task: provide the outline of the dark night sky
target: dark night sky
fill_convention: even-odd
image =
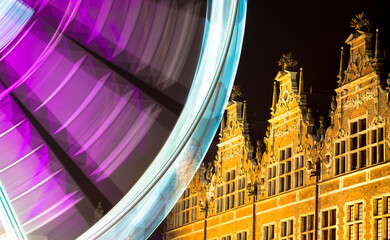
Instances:
[[[314,89],[333,91],[337,86],[337,76],[339,67],[340,51],[341,46],[346,47],[345,40],[354,30],[349,27],[350,20],[357,14],[363,11],[367,13],[368,18],[373,24],[373,28],[379,27],[380,35],[383,41],[390,42],[390,0],[381,0],[365,1],[361,0],[293,1],[282,0],[274,1],[248,0],[247,21],[241,58],[236,80],[236,84],[240,85],[247,101],[249,115],[249,119],[255,115],[260,120],[268,120],[272,98],[273,81],[279,69],[277,62],[283,53],[292,52],[294,57],[303,69],[304,75],[304,85],[307,90],[311,84]]]
[[[364,11],[373,25],[372,32],[379,28],[381,42],[390,43],[390,0],[337,0],[297,1],[281,0],[277,1],[263,0],[248,0],[247,19],[242,53],[235,83],[241,87],[247,101],[249,119],[256,117],[259,121],[266,121],[270,116],[270,109],[272,98],[273,81],[279,69],[277,62],[283,53],[293,52],[293,56],[298,62],[298,66],[303,68],[305,89],[307,89],[312,85],[313,89],[332,91],[337,87],[337,76],[339,67],[340,51],[341,46],[346,47],[345,40],[354,30],[349,27],[349,22],[355,15]],[[154,234],[148,239],[153,240],[161,239],[161,229],[157,229],[159,233]],[[390,54],[390,49],[387,49],[388,55]]]

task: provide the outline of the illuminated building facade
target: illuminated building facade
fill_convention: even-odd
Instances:
[[[390,239],[390,77],[386,62],[388,58],[381,52],[378,37],[378,31],[374,34],[365,29],[363,24],[356,27],[356,32],[350,35],[346,41],[350,48],[349,61],[344,62],[344,53],[342,49],[338,84],[333,97],[329,97],[330,105],[326,112],[322,113],[316,109],[314,94],[304,92],[303,70],[297,71],[293,70],[296,63],[289,54],[283,56],[279,63],[282,67],[275,79],[270,119],[264,142],[264,149],[259,142],[256,149],[251,142],[246,114],[246,103],[231,100],[226,108],[226,113],[221,125],[217,156],[213,164],[202,165],[185,192],[166,219],[165,238],[178,240],[193,239],[228,240],[239,240],[254,239],[263,240],[278,239],[283,240],[298,239],[302,240],[365,239]],[[326,102],[323,95],[319,101]]]

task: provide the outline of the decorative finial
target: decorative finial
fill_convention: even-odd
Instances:
[[[237,100],[238,97],[242,97],[243,94],[242,93],[240,86],[236,85],[234,85],[232,89],[232,91],[231,95],[230,100]]]
[[[277,90],[276,81],[274,81],[273,97],[272,105],[271,109],[272,113],[275,113],[276,111],[277,93]]]
[[[243,114],[242,123],[246,123],[247,121],[247,112],[246,101],[244,101],[243,108]]]
[[[338,83],[341,83],[342,77],[343,79],[344,63],[344,56],[343,56],[344,54],[343,47],[341,47],[340,61],[339,72],[338,76],[337,76],[339,80]]]
[[[366,13],[364,12],[357,14],[355,18],[353,18],[350,22],[350,27],[351,27],[357,31],[358,31],[365,32],[363,31],[369,32],[371,25],[370,21],[366,18]]]
[[[379,29],[376,29],[376,37],[375,52],[375,58],[376,60],[379,56],[380,57],[379,42]]]
[[[294,70],[298,63],[297,61],[292,58],[292,53],[286,53],[288,54],[283,54],[281,58],[279,59],[278,64],[280,66],[281,66],[283,71],[286,70]]]
[[[337,104],[335,100],[335,98],[336,97],[332,96],[331,109],[333,112],[336,110]]]
[[[220,135],[222,138],[222,134],[224,130],[225,126],[225,117],[223,113],[220,125]]]
[[[303,70],[304,69],[300,68],[300,73],[299,88],[299,96],[301,96],[301,94],[302,94],[304,90],[303,79]]]

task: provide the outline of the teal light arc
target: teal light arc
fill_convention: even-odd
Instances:
[[[207,5],[207,11],[201,51],[194,78],[184,107],[181,114],[163,147],[151,164],[135,185],[124,196],[104,217],[81,235],[78,239],[146,239],[167,215],[186,187],[191,180],[207,151],[216,132],[232,88],[240,57],[245,25],[247,0],[208,0]],[[26,239],[26,234],[24,233],[3,187],[0,185],[0,196],[3,220],[7,225],[9,235],[14,239]],[[15,34],[6,38],[1,38],[4,34],[0,31],[0,52],[17,36],[33,14],[32,10],[15,0],[0,0],[0,4],[14,4],[16,13],[20,15],[20,23],[16,24]],[[5,97],[24,81],[23,77],[12,86],[2,92],[0,98]],[[70,1],[67,12],[74,13],[82,1]],[[52,53],[47,50],[53,49],[57,42],[57,31],[54,39],[49,48],[45,47],[45,53]],[[70,22],[72,18],[70,14],[65,23]],[[23,76],[31,76],[29,69]],[[74,202],[79,201],[79,197],[75,196]],[[65,195],[64,199],[73,195]],[[6,29],[1,26],[0,30]],[[74,203],[70,201],[69,206]],[[38,68],[33,67],[34,71]]]
[[[146,239],[167,215],[190,181],[195,173],[206,153],[216,132],[232,89],[239,61],[244,34],[247,0],[215,0],[208,2],[206,23],[204,33],[202,49],[195,77],[184,108],[181,115],[168,139],[153,163],[133,187],[112,210],[105,215],[100,221],[78,238],[79,240],[90,239]]]

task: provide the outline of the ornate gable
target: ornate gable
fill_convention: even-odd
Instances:
[[[275,79],[279,84],[279,94],[276,106],[276,110],[274,115],[275,117],[286,112],[287,111],[294,108],[298,106],[298,101],[299,103],[300,98],[298,94],[298,89],[296,79],[297,72],[287,71],[288,70],[283,70],[278,73]]]
[[[350,35],[345,42],[350,46],[349,60],[347,64],[347,68],[343,73],[343,50],[342,52],[339,77],[339,87],[343,85],[347,84],[378,69],[378,32],[377,32],[375,48],[375,54],[373,54],[372,48],[372,44],[373,34],[369,32],[369,21],[365,19],[365,15],[366,14],[362,13],[357,15],[355,19],[352,19],[351,23],[351,27],[355,28],[356,32],[351,34]]]
[[[246,113],[245,114],[246,108],[246,104],[244,103],[234,101],[230,101],[227,107],[226,108],[226,119],[224,116],[221,123],[221,125],[220,142],[226,141],[240,135],[248,135],[248,129],[246,121],[244,116]]]

